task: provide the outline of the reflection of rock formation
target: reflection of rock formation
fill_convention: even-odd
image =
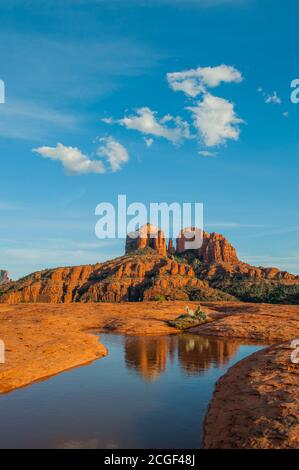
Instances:
[[[227,341],[187,334],[178,337],[178,356],[180,364],[183,370],[189,374],[195,375],[199,375],[214,366],[220,367],[228,363],[231,358],[238,352],[238,343],[231,341]]]
[[[168,337],[143,337],[133,338],[127,337],[125,343],[125,359],[127,367],[134,369],[145,379],[149,381],[154,381],[166,370],[168,350]]]
[[[204,373],[213,366],[220,367],[228,363],[231,358],[238,352],[238,343],[232,341],[213,339],[192,334],[184,334],[179,336],[161,337],[127,337],[125,341],[125,359],[127,368],[133,369],[147,381],[154,381],[166,370],[168,356],[172,365],[177,358],[182,371],[189,374],[196,375],[200,375]]]

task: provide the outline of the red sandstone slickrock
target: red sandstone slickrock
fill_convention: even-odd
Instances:
[[[210,449],[299,449],[299,370],[290,370],[290,357],[292,350],[288,342],[256,353],[238,363],[227,372],[218,382],[206,416],[204,430],[204,447]]]

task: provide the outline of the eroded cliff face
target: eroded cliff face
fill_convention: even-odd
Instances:
[[[160,255],[150,248],[145,254],[130,254],[102,264],[65,268],[59,268],[35,273],[20,280],[3,287],[0,291],[0,302],[12,304],[23,302],[42,302],[59,303],[82,302],[112,302],[154,300],[164,299],[169,300],[179,299],[184,300],[189,298],[188,291],[192,289],[198,289],[205,294],[205,298],[224,300],[231,297],[209,287],[207,283],[197,278],[191,266]]]
[[[196,258],[197,258],[204,263],[224,263],[237,264],[240,262],[235,249],[221,234],[203,232],[195,228],[189,228],[182,230],[177,240],[176,254],[184,254],[195,240],[197,236],[201,244],[200,248],[194,250]]]
[[[220,281],[225,278],[229,280],[246,280],[254,282],[263,280],[276,282],[287,285],[295,285],[299,284],[299,276],[291,274],[285,271],[281,271],[276,268],[269,268],[257,267],[241,262],[237,264],[233,263],[217,263],[211,264],[207,263],[202,266],[199,272],[199,277],[211,282],[215,282]]]
[[[8,272],[4,270],[0,270],[0,284],[3,284],[9,282],[9,276]]]
[[[238,260],[235,248],[221,235],[215,233],[209,234],[204,231],[202,246],[196,250],[187,250],[185,234],[189,229],[183,231],[177,241],[176,250],[171,240],[166,250],[166,242],[163,232],[147,223],[134,238],[127,236],[125,256],[100,264],[52,269],[34,273],[15,282],[3,283],[0,287],[0,303],[41,302],[59,303],[82,302],[113,302],[155,300],[232,300],[237,299],[261,302],[299,303],[299,276],[280,271],[275,268],[264,268],[251,266]]]
[[[128,234],[126,241],[125,253],[128,254],[140,249],[151,248],[157,252],[160,256],[166,256],[167,252],[166,244],[166,240],[163,232],[156,227],[148,223],[135,232]]]
[[[252,266],[250,264],[244,263],[238,258],[236,250],[228,241],[225,237],[217,233],[211,233],[203,232],[199,234],[202,236],[202,246],[197,250],[188,251],[188,243],[193,238],[189,236],[201,231],[197,229],[191,228],[182,231],[177,241],[177,245],[176,254],[191,260],[197,260],[197,265],[196,274],[198,278],[209,282],[211,286],[221,289],[233,282],[238,281],[253,283],[264,281],[269,283],[285,285],[299,285],[299,276],[274,268],[267,268]]]

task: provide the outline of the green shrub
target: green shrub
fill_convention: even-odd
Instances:
[[[158,294],[156,295],[149,300],[154,301],[161,302],[166,300],[165,296],[161,294]]]
[[[259,303],[288,304],[299,304],[299,285],[288,285],[271,283],[263,280],[255,283],[242,280],[235,280],[224,286],[220,287],[226,292],[235,296],[241,301]]]
[[[169,321],[168,324],[173,327],[183,330],[197,326],[199,326],[209,321],[207,314],[201,310],[201,306],[199,304],[195,311],[187,306],[185,307],[186,313],[179,316],[174,320],[173,321]]]

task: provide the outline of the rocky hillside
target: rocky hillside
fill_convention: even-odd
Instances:
[[[0,284],[3,284],[9,282],[9,276],[8,272],[4,270],[0,270]]]
[[[180,263],[168,257],[160,255],[152,249],[147,248],[101,264],[75,267],[60,268],[38,272],[25,277],[16,282],[10,283],[0,288],[0,303],[38,302],[65,303],[74,302],[110,302],[175,299],[188,300],[191,292],[197,292],[200,297],[207,300],[230,300],[232,296],[209,287],[209,284],[197,278],[192,267],[185,263]]]
[[[126,252],[124,256],[100,264],[52,269],[34,273],[17,281],[3,284],[0,288],[0,303],[41,302],[59,303],[82,302],[111,302],[157,300],[232,300],[237,299],[259,302],[286,303],[299,303],[299,277],[273,268],[257,268],[241,262],[233,246],[222,236],[215,233],[209,234],[204,231],[202,246],[196,250],[187,250],[187,240],[190,241],[190,230],[196,236],[197,229],[187,229],[182,232],[177,240],[175,249],[172,239],[167,245],[163,232],[148,224],[132,237],[128,235],[126,243]]]
[[[193,268],[196,274],[196,277],[207,282],[212,287],[228,293],[243,301],[254,302],[274,303],[299,304],[299,276],[274,268],[256,267],[245,263],[239,260],[235,248],[221,235],[215,233],[209,234],[203,231],[203,242],[201,248],[197,250],[186,250],[185,233],[197,231],[193,228],[184,230],[177,241],[176,259],[181,260],[186,260]]]

